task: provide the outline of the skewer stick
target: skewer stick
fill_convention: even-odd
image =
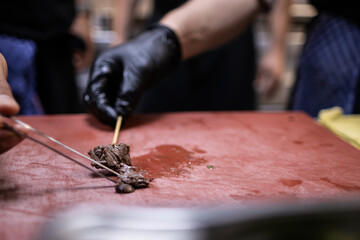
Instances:
[[[117,142],[118,137],[121,126],[122,120],[122,116],[118,116],[115,129],[114,134],[113,140],[112,142],[113,144]]]

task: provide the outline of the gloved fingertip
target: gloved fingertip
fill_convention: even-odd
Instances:
[[[88,106],[90,103],[90,98],[89,94],[85,93],[84,94],[82,99],[85,106]]]
[[[104,105],[99,107],[98,108],[99,111],[97,115],[100,120],[104,123],[113,127],[115,127],[118,115],[118,114],[115,110],[115,109],[110,106]]]

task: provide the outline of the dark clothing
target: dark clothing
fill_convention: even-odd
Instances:
[[[320,13],[312,25],[308,33],[308,38],[299,61],[299,68],[293,96],[292,105],[292,110],[302,110],[316,118],[320,110],[336,106],[343,108],[345,114],[359,113],[360,91],[360,28],[352,22],[341,17],[332,15],[325,13]]]
[[[74,113],[83,112],[78,94],[75,77],[75,70],[72,63],[73,53],[72,37],[68,35],[50,40],[38,42],[37,61],[37,90],[44,109],[47,114],[68,113]]]
[[[186,0],[155,0],[154,3],[154,11],[153,15],[154,19],[152,20],[158,20],[168,12],[180,6],[186,2]]]
[[[36,44],[31,40],[27,40],[0,34],[0,51],[4,56],[7,62],[8,68],[8,82],[11,88],[14,97],[21,107],[19,113],[21,115],[43,114],[43,111],[36,92],[35,65]]]
[[[72,60],[74,37],[69,34],[69,29],[75,17],[75,4],[74,0],[15,0],[13,1],[5,1],[1,4],[0,25],[0,35],[14,37],[20,39],[33,41],[36,45],[34,71],[37,80],[32,84],[36,85],[38,94],[45,113],[74,113],[82,111],[79,97],[77,91],[75,80],[75,71],[72,64]],[[18,81],[9,77],[9,82]],[[20,105],[21,109],[27,107],[26,105]],[[15,62],[9,64],[17,64]]]
[[[326,13],[337,16],[346,18],[347,19],[355,23],[360,26],[360,5],[358,0],[344,0],[340,1],[336,0],[310,0],[310,3],[315,6],[317,10],[322,13]]]
[[[241,35],[231,42],[218,48],[187,60],[180,64],[177,70],[163,79],[144,93],[136,109],[136,112],[156,112],[179,111],[199,111],[222,110],[254,110],[256,106],[255,96],[255,92],[252,85],[255,75],[255,67],[256,56],[252,28],[249,28]],[[169,11],[181,5],[184,1],[157,0],[155,3],[155,10],[151,22],[156,22],[165,14]]]
[[[75,16],[75,5],[74,0],[14,0],[10,1],[2,1],[1,5],[0,24],[0,33],[15,36],[19,38],[23,38],[35,40],[44,40],[62,35],[68,32],[68,30]]]

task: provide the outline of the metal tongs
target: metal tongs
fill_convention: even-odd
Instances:
[[[86,159],[99,166],[104,169],[108,170],[109,171],[117,176],[121,175],[115,171],[83,154],[59,141],[38,130],[24,122],[12,116],[7,116],[1,115],[1,116],[11,120],[14,122],[19,124],[30,130],[35,133],[57,144],[57,145],[67,149],[81,157]],[[35,142],[49,149],[71,161],[76,163],[81,166],[91,171],[101,177],[103,177],[110,181],[114,183],[118,182],[101,173],[94,170],[80,162],[70,157],[58,150],[43,142],[28,135],[24,135],[24,134],[18,131],[10,125],[5,122],[2,123],[3,127],[3,129],[4,128],[14,132],[15,133],[25,137],[30,140]]]

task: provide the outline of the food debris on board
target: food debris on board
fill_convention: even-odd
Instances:
[[[130,155],[130,147],[123,143],[115,143],[104,146],[97,146],[87,152],[91,158],[97,162],[119,173],[118,182],[115,188],[117,193],[129,193],[134,192],[138,188],[145,188],[149,186],[149,181],[141,174],[136,171],[136,167],[132,166]],[[95,163],[91,163],[92,166],[96,168],[102,168]]]

